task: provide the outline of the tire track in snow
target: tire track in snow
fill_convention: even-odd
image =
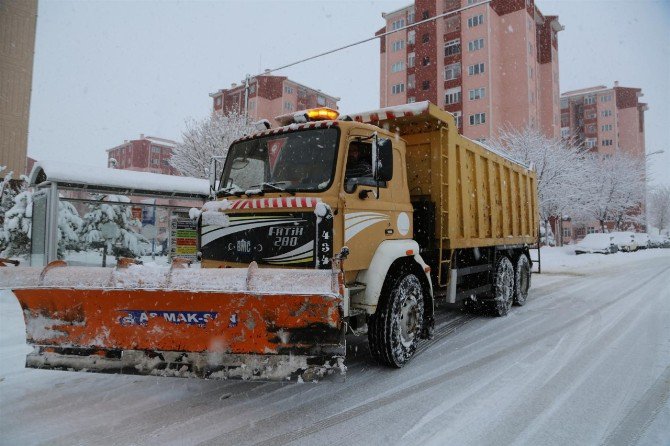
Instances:
[[[536,336],[532,340],[519,342],[501,350],[447,372],[413,385],[391,393],[381,398],[373,400],[350,409],[321,420],[309,426],[290,432],[278,435],[257,443],[255,445],[269,445],[286,444],[318,432],[364,414],[415,395],[464,374],[472,371],[506,356],[516,351],[527,348],[530,343],[534,344],[557,334],[574,325],[578,324],[601,311],[614,305],[628,297],[630,292],[636,289],[637,285],[628,287],[611,300],[576,317],[556,327]],[[665,273],[669,268],[665,268],[648,279],[648,283]]]
[[[667,402],[670,395],[670,367],[667,367],[660,377],[656,381],[645,393],[641,399],[627,414],[601,444],[606,446],[635,445],[645,431],[654,420],[663,407]]]
[[[577,393],[587,380],[595,376],[595,370],[602,365],[604,358],[612,352],[604,349],[601,345],[612,344],[615,340],[627,338],[628,333],[642,318],[642,312],[635,312],[632,318],[624,308],[617,316],[607,320],[607,324],[594,338],[588,338],[588,343],[575,354],[573,361],[562,361],[561,365],[542,387],[537,389],[514,408],[509,415],[491,425],[487,425],[484,432],[478,438],[474,439],[475,443],[485,443],[492,433],[500,444],[541,444],[544,443],[530,436],[543,430],[543,423],[553,419],[556,412],[570,398]],[[644,282],[643,289],[658,287],[654,280],[663,279],[660,272]],[[615,301],[622,301],[621,297],[631,299],[627,289]],[[635,296],[636,302],[646,299],[646,294],[639,293]],[[558,445],[563,443],[560,438],[554,438]],[[586,364],[583,368],[574,367],[575,364]],[[439,444],[440,440],[436,438],[430,443]],[[650,307],[645,307],[646,312],[652,311]],[[604,376],[600,375],[603,381],[608,381]],[[590,440],[582,438],[588,445]],[[511,424],[509,420],[516,420]],[[599,315],[599,310],[594,316]]]

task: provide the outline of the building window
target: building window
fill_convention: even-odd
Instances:
[[[461,73],[461,65],[459,61],[458,63],[456,63],[445,66],[445,80],[450,80],[455,79],[460,77]]]
[[[408,45],[412,45],[415,44],[415,39],[416,31],[413,30],[408,32],[408,37],[407,41]]]
[[[222,102],[222,98],[221,96],[217,96],[215,100],[215,104],[216,106],[220,106]]]
[[[594,119],[598,116],[597,115],[595,111],[591,111],[586,115],[586,119]]]
[[[415,66],[415,53],[413,52],[408,54],[408,59],[407,64],[408,68],[411,68]]]
[[[452,40],[445,43],[444,52],[445,57],[450,55],[459,54],[461,51],[460,39],[454,39],[456,40]]]
[[[613,127],[612,124],[605,124],[607,125],[602,125],[601,128],[602,130],[600,131],[611,131]]]
[[[477,114],[470,115],[469,118],[469,122],[471,126],[483,124],[486,122],[485,113],[475,113]]]
[[[294,110],[294,106],[293,103],[284,101],[284,109],[288,111],[292,111]]]
[[[460,87],[456,88],[450,89],[445,92],[445,105],[449,105],[456,104],[461,102],[461,88]]]
[[[596,130],[596,126],[594,124],[590,124],[592,125],[587,126],[587,131],[590,133],[594,133]]]
[[[284,92],[287,94],[293,94],[294,91],[292,86],[288,86],[288,85],[284,87]]]
[[[452,113],[454,117],[456,122],[456,126],[459,127],[462,125],[462,113],[461,111],[457,111]]]
[[[400,19],[393,22],[392,23],[392,30],[396,30],[404,27],[405,25],[405,23],[404,18],[400,18]]]
[[[586,105],[590,105],[595,103],[596,101],[595,96],[586,96],[584,99],[584,104]]]
[[[317,96],[317,105],[321,106],[325,106],[326,104],[326,100],[324,96]]]
[[[427,33],[422,35],[422,43],[428,43],[430,39],[430,35]]]
[[[422,83],[422,90],[424,90],[425,91],[430,89],[430,81],[428,80],[424,80]]]
[[[585,141],[585,147],[589,149],[595,148],[597,144],[597,140],[594,138],[587,138]]]
[[[415,88],[415,74],[411,74],[407,76],[407,87],[408,89],[412,89]]]
[[[601,117],[607,117],[612,115],[612,110],[603,110],[601,113]]]
[[[565,139],[569,138],[570,134],[570,128],[568,127],[565,127],[561,128],[561,138]]]
[[[590,225],[587,229],[587,234],[591,234],[596,233],[596,228],[591,226]]]
[[[471,28],[483,24],[483,14],[481,14],[468,18],[468,27]]]
[[[392,86],[392,94],[399,94],[404,92],[405,91],[405,87],[404,83],[400,83]]]
[[[402,50],[404,47],[405,41],[403,40],[397,40],[392,43],[392,51],[395,52]]]
[[[609,139],[605,140],[602,140],[602,146],[609,146],[613,145],[613,140]]]
[[[480,63],[478,64],[470,65],[468,68],[468,74],[470,75],[474,75],[483,74],[485,70],[484,69],[484,63]]]
[[[532,53],[533,47],[531,43],[529,41],[528,44],[528,54],[531,55]]]
[[[565,237],[571,237],[571,228],[563,228],[562,233],[564,238]]]
[[[481,87],[483,88],[478,88],[469,90],[469,100],[476,100],[483,99],[485,96],[485,88]]]
[[[399,62],[394,63],[391,68],[391,72],[394,73],[396,73],[402,71],[404,67],[404,63],[403,61],[399,61]]]
[[[160,153],[161,151],[160,147],[156,146],[151,146],[151,152],[154,153]]]
[[[427,66],[430,65],[430,58],[427,56],[422,59],[422,64],[423,66]]]
[[[468,49],[470,52],[479,50],[484,48],[484,38],[479,38],[468,43]]]
[[[416,98],[414,97],[409,97],[407,101],[407,103],[414,103],[416,102]]]
[[[167,159],[163,159],[165,160],[162,160],[162,165],[167,166],[169,166],[169,163]]]
[[[159,165],[159,159],[157,158],[152,158],[151,162],[153,166],[154,165]]]
[[[606,95],[601,96],[601,102],[608,102],[612,100],[612,95],[610,94]]]
[[[408,11],[407,18],[407,23],[410,24],[414,23],[415,16],[415,12],[412,8],[412,10]]]
[[[422,20],[425,20],[429,18],[429,11],[426,10],[422,12]]]

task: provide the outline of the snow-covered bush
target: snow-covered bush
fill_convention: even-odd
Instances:
[[[191,120],[186,122],[186,130],[182,134],[182,139],[173,150],[170,164],[183,175],[200,178],[206,178],[211,158],[215,156],[225,156],[231,143],[242,136],[254,132],[254,126],[247,124],[244,116],[233,111],[225,114],[215,112],[205,119],[199,120]]]
[[[90,205],[90,210],[84,215],[80,235],[86,247],[97,249],[107,246],[111,248],[111,254],[116,256],[137,257],[146,254],[146,239],[138,233],[133,231],[133,228],[140,229],[140,223],[132,218],[130,205],[115,205],[110,203],[130,203],[130,199],[126,196],[116,195],[98,196],[99,203]],[[105,240],[103,226],[113,227],[115,235],[113,239]]]

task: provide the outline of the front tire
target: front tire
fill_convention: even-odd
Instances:
[[[368,324],[368,336],[371,355],[378,362],[389,366],[399,368],[409,361],[417,347],[423,325],[424,311],[424,298],[421,283],[417,276],[411,273],[402,273],[393,277],[387,277],[380,296],[380,302],[374,315],[370,316]]]
[[[518,259],[515,266],[514,275],[515,282],[514,283],[514,303],[519,306],[522,306],[526,303],[531,280],[531,269],[529,259],[525,254],[521,254]]]

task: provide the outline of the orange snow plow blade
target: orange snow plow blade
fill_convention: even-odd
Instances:
[[[34,345],[34,351],[27,356],[26,367],[169,376],[274,380],[296,379],[317,380],[329,375],[343,376],[345,350],[341,274],[335,271],[258,269],[253,265],[248,269],[162,269],[143,266],[116,269],[83,267],[0,268],[0,284],[8,282],[23,308],[28,343]]]

